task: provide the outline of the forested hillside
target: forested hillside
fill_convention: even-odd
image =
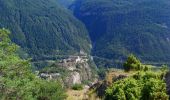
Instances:
[[[57,2],[67,8],[68,6],[68,8],[77,0],[56,0]]]
[[[80,51],[81,50],[87,53],[91,52],[90,51],[90,40],[88,36],[88,33],[86,29],[83,24],[79,21],[67,10],[59,6],[55,0],[4,0],[0,0],[0,27],[3,27],[8,29],[12,31],[11,40],[21,46],[34,60],[51,59],[55,58],[55,55],[61,55],[79,53]]]
[[[121,62],[126,58],[128,54],[132,53],[138,56],[142,61],[146,61],[150,63],[167,63],[170,59],[170,29],[170,0],[137,0],[139,1],[133,0],[77,0],[72,8],[74,8],[74,12],[75,16],[85,23],[90,35],[91,39],[93,43],[93,54],[96,58],[98,65],[105,63],[104,66],[115,66],[110,63],[117,63]],[[99,63],[100,60],[103,63]]]

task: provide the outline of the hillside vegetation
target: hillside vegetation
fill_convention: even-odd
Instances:
[[[165,74],[167,73],[168,69],[168,67],[164,65],[159,69],[155,70],[154,68],[149,65],[144,65],[140,63],[140,62],[135,56],[131,55],[132,56],[129,56],[127,60],[124,64],[125,71],[128,72],[132,71],[134,73],[130,75],[127,75],[121,79],[119,79],[116,81],[114,81],[112,85],[106,89],[106,93],[105,100],[169,100],[169,97],[167,93],[166,84],[164,78],[165,80]],[[130,70],[127,70],[128,69]]]
[[[86,0],[0,0],[0,100],[85,100],[170,100],[170,72],[168,66],[162,64],[169,64],[170,58],[170,0]],[[138,56],[139,58],[135,57],[134,55]]]
[[[32,56],[31,57],[35,60],[41,60],[45,59],[46,60],[51,59],[49,60],[55,59],[56,55],[69,55],[77,53],[81,50],[87,53],[91,52],[90,51],[90,40],[88,36],[88,33],[86,29],[83,24],[79,21],[67,10],[58,5],[56,1],[54,0],[4,0],[0,0],[0,27],[3,27],[11,30],[12,32],[11,37],[12,41],[16,43],[22,47],[24,51],[25,51]]]
[[[32,68],[29,60],[24,60],[19,57],[17,53],[18,48],[19,48],[16,44],[12,43],[8,36],[10,33],[8,30],[4,29],[0,29],[0,99],[3,100],[62,100],[66,98],[66,95],[64,89],[60,83],[56,81],[49,81],[43,80],[39,78],[34,74],[33,73],[31,69]]]
[[[169,86],[168,82],[166,85],[165,80],[166,73],[168,72],[168,67],[164,65],[162,67],[158,68],[156,66],[146,65],[140,63],[139,59],[132,55],[130,55],[124,64],[124,68],[123,70],[117,69],[110,69],[106,72],[106,76],[104,80],[100,81],[92,86],[90,89],[89,93],[89,97],[98,98],[100,98],[100,100],[169,100],[168,90],[167,86]]]
[[[132,0],[77,0],[72,8],[74,8],[74,12],[75,16],[81,20],[86,26],[89,32],[91,39],[93,43],[93,53],[92,53],[95,57],[96,63],[99,65],[103,64],[105,66],[115,66],[111,63],[115,63],[119,64],[126,58],[128,54],[132,53],[138,56],[142,61],[146,61],[152,63],[167,63],[170,59],[169,52],[170,54],[170,33],[169,35],[170,29],[170,22],[169,24],[170,16],[170,4],[169,0],[138,0],[140,1]]]
[[[77,0],[56,0],[58,3],[67,8],[68,8]]]

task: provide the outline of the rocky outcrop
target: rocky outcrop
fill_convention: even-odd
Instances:
[[[88,62],[89,58],[88,60],[85,56],[81,57],[77,56],[79,57],[76,57],[76,59],[68,58],[72,60],[72,62],[66,62],[62,63],[62,67],[65,68],[70,71],[70,73],[65,79],[65,83],[70,86],[74,84],[80,84],[84,82],[85,81],[93,80],[92,79],[92,72],[90,64]]]
[[[65,83],[69,86],[73,85],[74,84],[81,84],[82,82],[82,81],[81,77],[79,73],[75,71],[75,72],[70,73],[69,77],[68,75],[66,79],[65,78]]]
[[[47,73],[45,72],[39,74],[40,77],[46,79],[51,79],[56,80],[60,79],[61,80],[62,78],[62,82],[66,85],[65,86],[69,87],[73,85],[74,84],[81,84],[88,81],[92,81],[95,76],[94,75],[92,70],[94,69],[91,68],[91,64],[89,62],[93,59],[89,59],[91,58],[87,56],[82,55],[84,56],[70,56],[67,58],[63,59],[58,62],[56,62],[53,66],[53,68],[59,68],[65,70],[65,75],[62,75],[62,72],[61,72],[57,70],[59,72],[52,71]]]

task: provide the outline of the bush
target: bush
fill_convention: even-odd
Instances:
[[[83,85],[81,84],[74,84],[72,87],[73,90],[82,90],[83,89]]]
[[[59,82],[55,81],[49,81],[43,80],[39,80],[37,83],[36,87],[37,89],[38,90],[36,96],[37,94],[37,100],[62,100],[66,99],[67,95],[66,97],[65,91],[61,84]]]
[[[150,72],[140,72],[135,75],[132,77],[126,78],[122,80],[116,81],[118,82],[113,83],[113,85],[106,90],[106,96],[105,100],[168,100],[169,96],[166,93],[166,85],[164,81],[160,77],[161,74],[157,72],[157,73],[149,71]]]

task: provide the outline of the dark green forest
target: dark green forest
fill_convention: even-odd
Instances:
[[[0,0],[0,27],[10,29],[12,32],[11,36],[12,41],[16,43],[22,47],[30,56],[32,58],[36,60],[51,59],[55,58],[56,56],[54,55],[64,55],[73,54],[78,52],[81,50],[88,53],[90,52],[90,40],[88,36],[88,33],[86,29],[83,24],[74,17],[71,13],[71,12],[59,6],[55,0],[45,0],[47,1],[41,0]]]
[[[89,32],[92,42],[93,46],[92,55],[96,58],[96,62],[98,65],[102,64],[107,67],[114,66],[112,63],[121,63],[128,55],[132,53],[138,56],[143,62],[152,63],[152,64],[156,63],[168,63],[170,59],[169,53],[170,49],[169,35],[170,25],[169,21],[170,19],[170,4],[169,0],[137,0],[139,1],[133,0],[77,0],[69,9],[73,9],[74,15],[82,21],[86,26]]]

